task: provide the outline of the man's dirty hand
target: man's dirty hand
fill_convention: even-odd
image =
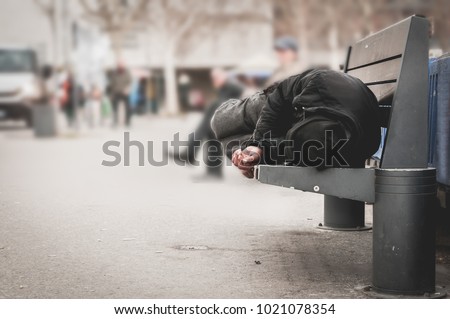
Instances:
[[[249,178],[254,178],[254,166],[260,163],[262,155],[262,149],[258,147],[254,146],[250,146],[242,150],[238,149],[233,153],[232,158],[232,163],[240,169],[241,173],[245,176]]]

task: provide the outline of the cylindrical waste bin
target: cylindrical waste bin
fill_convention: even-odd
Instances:
[[[421,295],[435,292],[435,233],[436,201],[436,170],[432,168],[422,169],[377,169],[375,181],[375,200],[373,214],[373,289],[378,292],[411,295]]]

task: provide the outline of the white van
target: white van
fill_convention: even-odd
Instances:
[[[39,74],[36,52],[31,48],[15,46],[6,46],[0,45],[0,120],[5,119],[24,119],[29,127],[32,125],[32,109],[43,96],[42,83]]]

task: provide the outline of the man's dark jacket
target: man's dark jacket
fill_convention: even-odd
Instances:
[[[227,138],[221,128],[226,128],[228,135],[238,135],[239,130],[245,135],[253,125],[253,133],[251,137],[243,146],[256,145],[265,148],[272,144],[274,138],[285,138],[289,130],[296,129],[301,130],[303,124],[306,130],[312,127],[304,125],[316,119],[326,119],[339,123],[345,131],[346,136],[351,142],[353,151],[361,160],[370,157],[378,148],[380,140],[380,128],[378,103],[375,97],[368,87],[358,79],[344,73],[330,70],[311,70],[288,78],[270,88],[264,95],[260,93],[241,101],[232,100],[223,104],[217,111],[212,123],[216,136],[220,139]],[[235,113],[234,118],[227,118],[226,112]],[[233,128],[234,123],[242,123],[241,128]],[[253,124],[255,117],[257,113],[257,123]]]

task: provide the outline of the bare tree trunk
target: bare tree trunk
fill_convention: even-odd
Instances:
[[[306,69],[311,65],[310,50],[308,40],[308,33],[309,31],[307,27],[308,12],[309,8],[309,4],[307,1],[303,1],[299,6],[299,20],[297,24],[298,28],[300,48],[300,58],[302,69]]]
[[[339,47],[338,34],[339,36],[338,29],[338,24],[336,20],[336,14],[331,6],[328,6],[326,12],[327,12],[327,16],[330,21],[330,27],[328,33],[328,42],[330,50],[330,64],[331,68],[335,70],[339,70]]]
[[[117,31],[110,33],[111,45],[112,50],[117,63],[118,62],[122,59],[122,40],[123,36],[121,32]]]
[[[52,47],[53,53],[53,58],[52,60],[54,64],[58,64],[59,62],[59,56],[57,32],[56,19],[55,15],[51,16],[53,17],[49,17],[50,21]]]
[[[330,63],[331,68],[335,70],[339,70],[340,63],[339,56],[338,34],[338,32],[337,27],[335,23],[332,23],[332,26],[329,31],[329,43],[331,56]]]
[[[166,52],[164,67],[165,95],[165,104],[167,112],[171,115],[175,115],[180,112],[178,100],[178,94],[176,77],[175,54],[175,44],[173,41],[169,41]]]
[[[52,59],[51,60],[53,65],[59,65],[61,61],[60,62],[59,45],[59,38],[60,20],[59,22],[60,14],[60,9],[59,4],[60,4],[58,0],[50,0],[46,2],[38,0],[34,0],[35,5],[38,6],[41,11],[46,17],[49,23],[51,40]]]

